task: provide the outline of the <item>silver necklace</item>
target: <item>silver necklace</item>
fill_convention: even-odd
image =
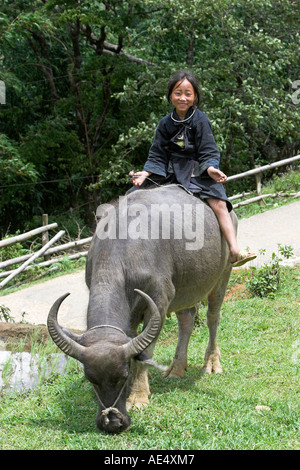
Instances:
[[[171,118],[174,122],[180,123],[183,123],[187,121],[192,118],[197,108],[195,106],[195,108],[191,115],[187,118],[182,120],[178,120],[173,117],[173,113],[172,111]]]

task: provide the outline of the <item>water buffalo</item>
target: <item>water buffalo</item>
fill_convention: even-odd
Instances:
[[[109,205],[99,206],[100,219],[88,253],[86,268],[86,282],[90,291],[87,318],[87,330],[83,335],[78,335],[60,326],[57,320],[59,306],[68,294],[58,299],[51,308],[48,317],[48,330],[53,340],[62,351],[83,363],[85,375],[94,387],[99,404],[97,423],[98,429],[110,432],[121,432],[131,424],[127,408],[132,405],[141,406],[149,403],[148,365],[159,366],[152,359],[153,350],[166,315],[171,312],[176,312],[179,334],[174,360],[164,373],[165,377],[182,377],[187,367],[187,347],[192,332],[197,303],[203,299],[208,299],[207,320],[209,331],[209,342],[205,355],[204,372],[221,372],[220,354],[217,342],[217,332],[220,316],[220,310],[231,271],[228,247],[220,231],[216,217],[208,205],[175,185],[151,189],[138,189]],[[236,215],[232,213],[233,223],[237,226]],[[137,329],[143,322],[143,330],[138,334]]]

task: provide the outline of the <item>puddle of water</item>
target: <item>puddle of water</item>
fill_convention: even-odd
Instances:
[[[18,391],[37,388],[43,378],[47,378],[52,373],[63,373],[65,369],[68,359],[64,354],[48,354],[41,358],[38,354],[32,354],[28,352],[14,353],[10,351],[0,351],[0,389]]]

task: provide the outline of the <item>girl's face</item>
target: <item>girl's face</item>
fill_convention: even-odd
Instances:
[[[178,116],[183,120],[188,110],[194,103],[196,97],[195,94],[194,89],[191,83],[185,78],[182,82],[180,81],[177,82],[174,87],[171,94],[171,100],[173,104],[176,109]]]

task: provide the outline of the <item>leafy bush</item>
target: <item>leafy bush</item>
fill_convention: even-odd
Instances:
[[[15,244],[4,247],[1,248],[0,253],[0,262],[1,262],[15,258],[21,256],[28,253],[28,250],[24,249],[21,243],[15,243]],[[16,234],[10,236],[6,236],[2,239],[4,240],[8,238],[12,238],[12,237],[17,235],[21,232],[17,231]]]
[[[12,316],[11,317],[11,312],[9,308],[5,306],[1,305],[0,306],[0,321],[3,322],[8,322],[15,323],[15,322]]]
[[[283,260],[277,254],[273,252],[271,264],[264,264],[260,269],[253,268],[252,276],[247,285],[248,290],[253,296],[266,297],[273,297],[278,289],[280,284],[280,274],[281,276],[280,262]],[[280,255],[287,259],[291,257],[293,253],[292,247],[288,245],[282,246],[278,243],[278,251]],[[260,250],[260,254],[265,254],[265,250]]]
[[[275,175],[272,180],[272,184],[276,192],[288,192],[299,191],[300,189],[300,172],[295,170],[295,171],[291,170],[284,173],[284,175]]]

